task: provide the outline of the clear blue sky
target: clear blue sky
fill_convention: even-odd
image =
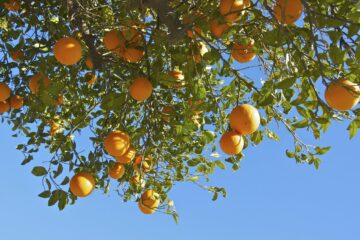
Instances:
[[[221,198],[216,202],[211,202],[211,195],[190,183],[177,185],[171,193],[180,215],[180,224],[176,225],[171,217],[161,214],[156,214],[148,216],[141,214],[134,203],[122,203],[115,193],[106,196],[98,192],[85,199],[80,199],[75,206],[68,207],[62,212],[47,206],[46,201],[36,196],[42,191],[40,179],[31,175],[31,166],[21,167],[22,154],[15,149],[15,145],[26,140],[21,138],[16,139],[11,137],[11,132],[8,126],[1,124],[0,129],[1,142],[0,147],[1,156],[0,181],[2,188],[0,204],[0,239],[8,240],[17,239],[55,240],[74,239],[116,239],[137,240],[146,239],[169,240],[200,239],[213,240],[217,239],[276,240],[337,240],[341,239],[352,240],[360,240],[360,179],[359,136],[349,142],[345,124],[335,124],[321,141],[321,145],[333,145],[333,149],[325,156],[321,168],[317,171],[311,166],[299,165],[284,156],[284,150],[292,145],[291,138],[280,130],[281,143],[266,141],[258,147],[252,147],[246,150],[246,157],[242,164],[242,168],[237,172],[218,170],[212,178],[214,184],[225,186],[229,193],[226,199]],[[34,162],[42,162],[47,155],[39,155]]]

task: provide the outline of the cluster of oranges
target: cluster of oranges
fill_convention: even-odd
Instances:
[[[122,131],[117,130],[109,133],[104,139],[104,147],[107,153],[115,158],[117,162],[109,169],[108,174],[110,177],[117,180],[124,176],[127,164],[130,164],[134,159],[133,168],[138,174],[130,178],[130,184],[143,187],[141,176],[142,173],[151,171],[153,165],[153,161],[151,157],[147,157],[145,158],[141,155],[136,156],[136,152],[135,148],[131,146],[129,135]],[[95,187],[95,179],[90,173],[82,171],[73,176],[70,182],[70,190],[76,197],[85,197],[91,194]],[[139,203],[139,208],[143,213],[148,214],[154,213],[160,202],[159,194],[152,190],[148,190],[143,193]]]
[[[16,110],[19,109],[23,106],[24,102],[23,98],[21,96],[15,95],[11,96],[11,91],[7,84],[5,83],[0,83],[0,114],[10,111],[11,107],[12,108]]]
[[[243,104],[233,109],[230,115],[230,126],[232,131],[227,132],[221,137],[220,142],[220,146],[223,152],[229,155],[235,155],[240,154],[244,146],[244,141],[242,136],[247,135],[254,133],[258,128],[260,124],[260,115],[257,109],[249,104]]]

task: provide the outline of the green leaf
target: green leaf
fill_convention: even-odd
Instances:
[[[51,196],[51,192],[49,191],[45,191],[41,193],[38,195],[38,196],[42,198],[49,198]]]
[[[222,161],[218,160],[214,162],[216,163],[216,165],[223,170],[227,169],[226,168],[226,166]]]
[[[356,135],[358,131],[359,127],[356,120],[355,120],[351,122],[347,129],[349,131],[350,135],[350,139],[354,138]]]
[[[304,119],[298,122],[293,124],[292,126],[295,128],[303,128],[307,127],[309,123],[307,119]]]
[[[328,152],[331,148],[332,147],[326,147],[322,148],[320,147],[316,147],[315,150],[316,150],[316,154],[318,155],[322,155]]]
[[[46,169],[44,167],[38,166],[39,167],[34,167],[31,172],[33,175],[38,176],[43,176],[47,174],[48,173]]]

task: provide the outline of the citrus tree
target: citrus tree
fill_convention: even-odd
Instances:
[[[348,121],[350,137],[354,137],[360,125],[360,110],[355,108],[360,98],[359,82],[360,64],[359,32],[360,26],[360,5],[358,1],[342,0],[275,0],[223,0],[219,1],[187,0],[69,0],[55,1],[10,0],[1,2],[0,37],[0,119],[13,127],[15,137],[22,133],[28,140],[16,148],[24,154],[22,165],[32,162],[38,151],[48,151],[51,157],[42,164],[37,161],[31,173],[42,178],[43,191],[38,196],[48,199],[49,207],[56,204],[61,210],[81,197],[86,197],[95,189],[106,192],[115,190],[123,200],[137,202],[141,211],[148,214],[160,211],[177,216],[173,202],[166,196],[176,182],[191,181],[213,193],[215,201],[219,194],[226,195],[226,189],[204,185],[215,168],[225,169],[227,164],[235,171],[244,157],[244,149],[261,143],[264,138],[280,140],[272,126],[276,123],[283,126],[294,139],[294,148],[286,151],[286,155],[299,163],[305,163],[319,167],[319,156],[327,152],[329,147],[309,145],[298,136],[299,129],[305,129],[317,139],[327,130],[332,121]],[[82,136],[87,136],[90,147],[84,149],[77,146]],[[224,162],[219,157],[226,154]]]

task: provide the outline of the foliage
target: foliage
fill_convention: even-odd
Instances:
[[[312,164],[318,169],[320,162],[319,156],[327,152],[330,148],[308,145],[298,137],[297,130],[304,129],[318,139],[328,129],[332,121],[352,120],[348,129],[352,138],[360,126],[360,110],[341,112],[331,109],[323,99],[324,88],[330,83],[342,77],[359,84],[360,64],[359,32],[360,26],[360,6],[357,1],[337,0],[317,0],[303,1],[304,9],[302,18],[293,25],[281,25],[273,15],[274,1],[253,0],[250,6],[242,10],[240,19],[232,24],[218,40],[210,32],[210,20],[224,21],[218,10],[219,1],[159,1],[92,0],[34,1],[21,1],[21,10],[16,12],[1,8],[0,15],[0,81],[8,84],[14,94],[21,96],[26,100],[23,108],[0,115],[0,119],[12,125],[14,131],[25,136],[29,141],[16,147],[25,155],[22,165],[32,162],[36,153],[40,151],[48,151],[53,158],[33,168],[32,173],[42,178],[44,190],[39,196],[48,199],[49,206],[57,204],[60,210],[77,199],[68,190],[68,183],[74,172],[87,171],[96,178],[96,188],[108,192],[110,188],[108,170],[116,160],[104,151],[103,140],[109,132],[119,129],[130,135],[132,144],[140,155],[153,157],[154,166],[149,172],[140,173],[145,184],[134,185],[128,182],[137,173],[132,164],[127,164],[124,176],[117,182],[116,191],[124,201],[136,201],[145,189],[155,189],[160,195],[162,205],[159,209],[178,218],[172,202],[166,196],[176,182],[191,181],[213,193],[215,200],[219,194],[226,196],[225,189],[218,187],[208,187],[202,184],[216,168],[225,169],[227,165],[218,158],[218,135],[229,130],[229,112],[240,103],[248,103],[259,108],[261,116],[261,126],[258,131],[245,138],[245,148],[260,144],[265,137],[279,141],[277,134],[271,130],[272,123],[279,123],[287,129],[294,139],[294,150],[287,150],[286,155],[300,163]],[[130,63],[104,48],[102,40],[106,31],[128,27],[130,22],[140,29],[145,57],[137,63]],[[53,47],[56,41],[64,36],[71,36],[82,42],[83,58],[77,65],[63,66],[54,58]],[[153,85],[152,97],[143,102],[137,102],[130,97],[128,89],[133,79],[145,75]],[[247,64],[236,63],[230,56],[232,45],[236,43],[246,44],[254,39],[254,49],[257,59]],[[43,73],[51,79],[50,87],[41,86],[38,94],[31,93],[28,86],[29,78],[38,73]],[[92,146],[83,151],[76,146],[81,133],[89,135]],[[245,156],[241,154],[224,159],[234,170],[238,170],[240,161]],[[178,86],[176,79],[167,73],[176,69],[181,70],[185,78],[183,86]],[[10,52],[21,50],[24,54],[20,61],[11,61]],[[86,75],[89,71],[97,76],[95,84],[88,84]],[[51,124],[55,120],[61,130],[52,135]],[[86,57],[92,58],[94,67],[91,71],[85,64]],[[190,37],[185,34],[195,26],[202,29]],[[260,81],[259,77],[248,77],[256,69],[266,80]],[[172,10],[176,23],[171,24],[172,19],[163,12]],[[53,104],[61,94],[64,98],[63,104]],[[174,110],[165,114],[161,111],[168,105]],[[202,43],[209,51],[202,52]]]

